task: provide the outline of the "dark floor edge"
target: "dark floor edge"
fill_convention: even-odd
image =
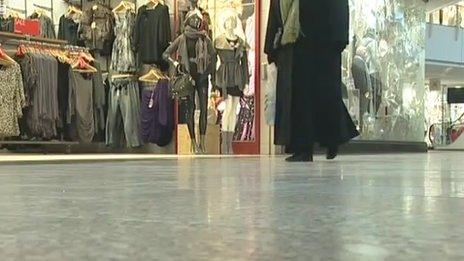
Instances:
[[[340,147],[340,154],[380,154],[403,153],[427,153],[428,147],[426,142],[412,142],[390,141],[352,141]],[[315,149],[316,153],[320,153],[325,152],[325,149],[319,147]]]

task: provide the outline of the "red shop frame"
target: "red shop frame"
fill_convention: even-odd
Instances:
[[[244,142],[234,142],[233,147],[235,154],[244,155],[259,155],[261,152],[260,146],[261,144],[261,0],[255,0],[255,71],[254,75],[255,89],[255,124],[254,122],[255,130],[255,137],[254,141]]]

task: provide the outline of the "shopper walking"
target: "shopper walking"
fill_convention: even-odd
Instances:
[[[287,152],[294,154],[286,160],[292,162],[313,161],[313,147],[315,143],[327,148],[327,159],[334,159],[338,153],[338,146],[359,135],[342,100],[341,89],[341,53],[349,42],[349,19],[348,0],[316,0],[312,1],[294,0],[271,0],[271,4],[265,46],[265,52],[268,56],[270,63],[275,62],[278,69],[275,133],[275,145],[285,145]]]

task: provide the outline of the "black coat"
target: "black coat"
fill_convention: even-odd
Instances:
[[[341,51],[348,44],[349,26],[348,0],[324,0],[306,1],[300,0],[300,15],[301,27],[303,35],[296,43],[276,48],[275,39],[278,32],[283,26],[280,10],[280,0],[271,0],[270,10],[264,51],[267,55],[270,63],[275,62],[278,69],[276,101],[275,144],[287,146],[288,151],[308,150],[313,143],[317,142],[325,146],[329,146],[341,144],[358,135],[354,125],[343,103],[341,95]]]
[[[312,1],[304,0],[300,0],[300,17],[302,32],[307,37],[323,43],[337,43],[346,46],[349,42],[349,9],[348,0],[318,0]]]
[[[167,5],[159,4],[153,9],[148,9],[146,5],[141,6],[138,10],[135,27],[133,32],[134,52],[138,54],[139,62],[143,64],[156,64],[163,67],[165,63],[162,56],[163,52],[167,49],[171,40],[171,29],[169,13],[169,8]]]

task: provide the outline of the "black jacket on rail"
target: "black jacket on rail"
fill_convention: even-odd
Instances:
[[[139,59],[139,63],[146,64],[150,64],[165,65],[166,62],[163,60],[162,55],[168,46],[171,39],[171,29],[169,11],[168,5],[159,4],[153,9],[148,9],[146,5],[141,6],[138,11],[133,35],[134,43],[134,52],[138,54]]]

